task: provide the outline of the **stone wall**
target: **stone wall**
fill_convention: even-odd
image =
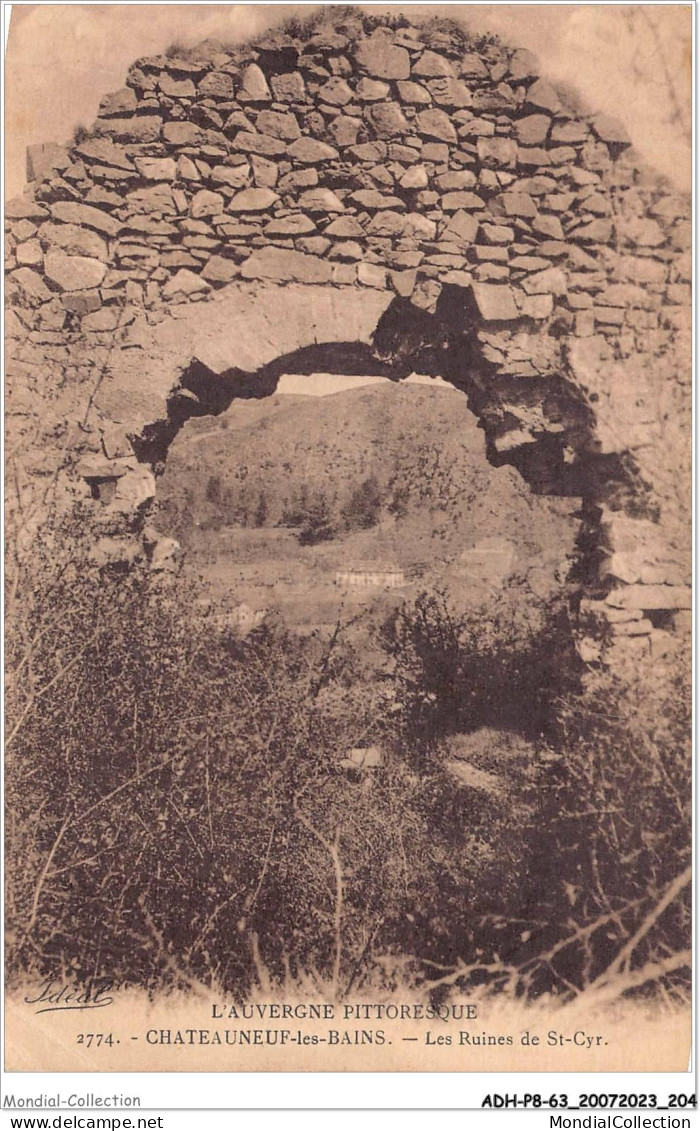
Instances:
[[[382,372],[396,379],[414,370],[442,375],[465,391],[483,426],[490,460],[515,464],[536,491],[579,495],[584,502],[580,570],[584,612],[645,653],[663,648],[665,634],[689,609],[690,203],[637,161],[624,128],[603,114],[576,112],[543,76],[533,55],[486,40],[470,41],[456,27],[364,27],[360,16],[342,26],[311,28],[297,38],[281,33],[234,51],[208,41],[181,57],[140,58],[130,69],[123,89],[104,96],[96,123],[70,144],[29,147],[27,194],[7,207],[9,506],[30,529],[67,495],[85,498],[105,561],[146,552],[160,565],[168,556],[147,525],[158,471],[173,435],[189,416],[222,411],[234,397],[268,395],[282,371]]]

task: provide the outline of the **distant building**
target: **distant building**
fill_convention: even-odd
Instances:
[[[376,561],[352,563],[336,571],[335,581],[337,585],[345,587],[373,588],[397,588],[406,584],[404,570],[394,564]]]

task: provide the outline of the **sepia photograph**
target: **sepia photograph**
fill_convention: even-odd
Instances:
[[[111,4],[13,4],[5,55],[5,1070],[12,1072],[686,1072],[691,1038],[691,491],[691,5],[675,4]]]

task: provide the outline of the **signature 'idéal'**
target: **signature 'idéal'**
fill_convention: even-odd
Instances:
[[[66,1010],[80,1010],[101,1008],[111,1005],[114,999],[111,995],[114,988],[113,984],[107,981],[95,981],[84,985],[64,983],[52,976],[42,982],[37,996],[24,996],[25,1003],[38,1006],[35,1011],[37,1014],[46,1012]]]

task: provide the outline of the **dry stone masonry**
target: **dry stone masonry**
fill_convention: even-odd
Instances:
[[[624,127],[606,115],[577,111],[540,71],[536,58],[488,37],[472,41],[455,25],[397,26],[358,15],[333,26],[320,23],[229,50],[211,40],[186,53],[137,60],[122,90],[104,95],[95,124],[68,145],[30,146],[27,157],[28,192],[6,209],[9,446],[17,514],[26,523],[77,493],[93,511],[97,554],[110,563],[147,553],[156,569],[166,565],[173,547],[148,525],[156,477],[173,436],[189,416],[222,411],[235,396],[267,396],[283,371],[379,372],[396,379],[415,371],[442,375],[465,392],[481,421],[491,462],[514,464],[537,491],[581,496],[581,651],[594,661],[601,624],[629,649],[658,654],[672,629],[688,619],[690,203],[636,159]]]

